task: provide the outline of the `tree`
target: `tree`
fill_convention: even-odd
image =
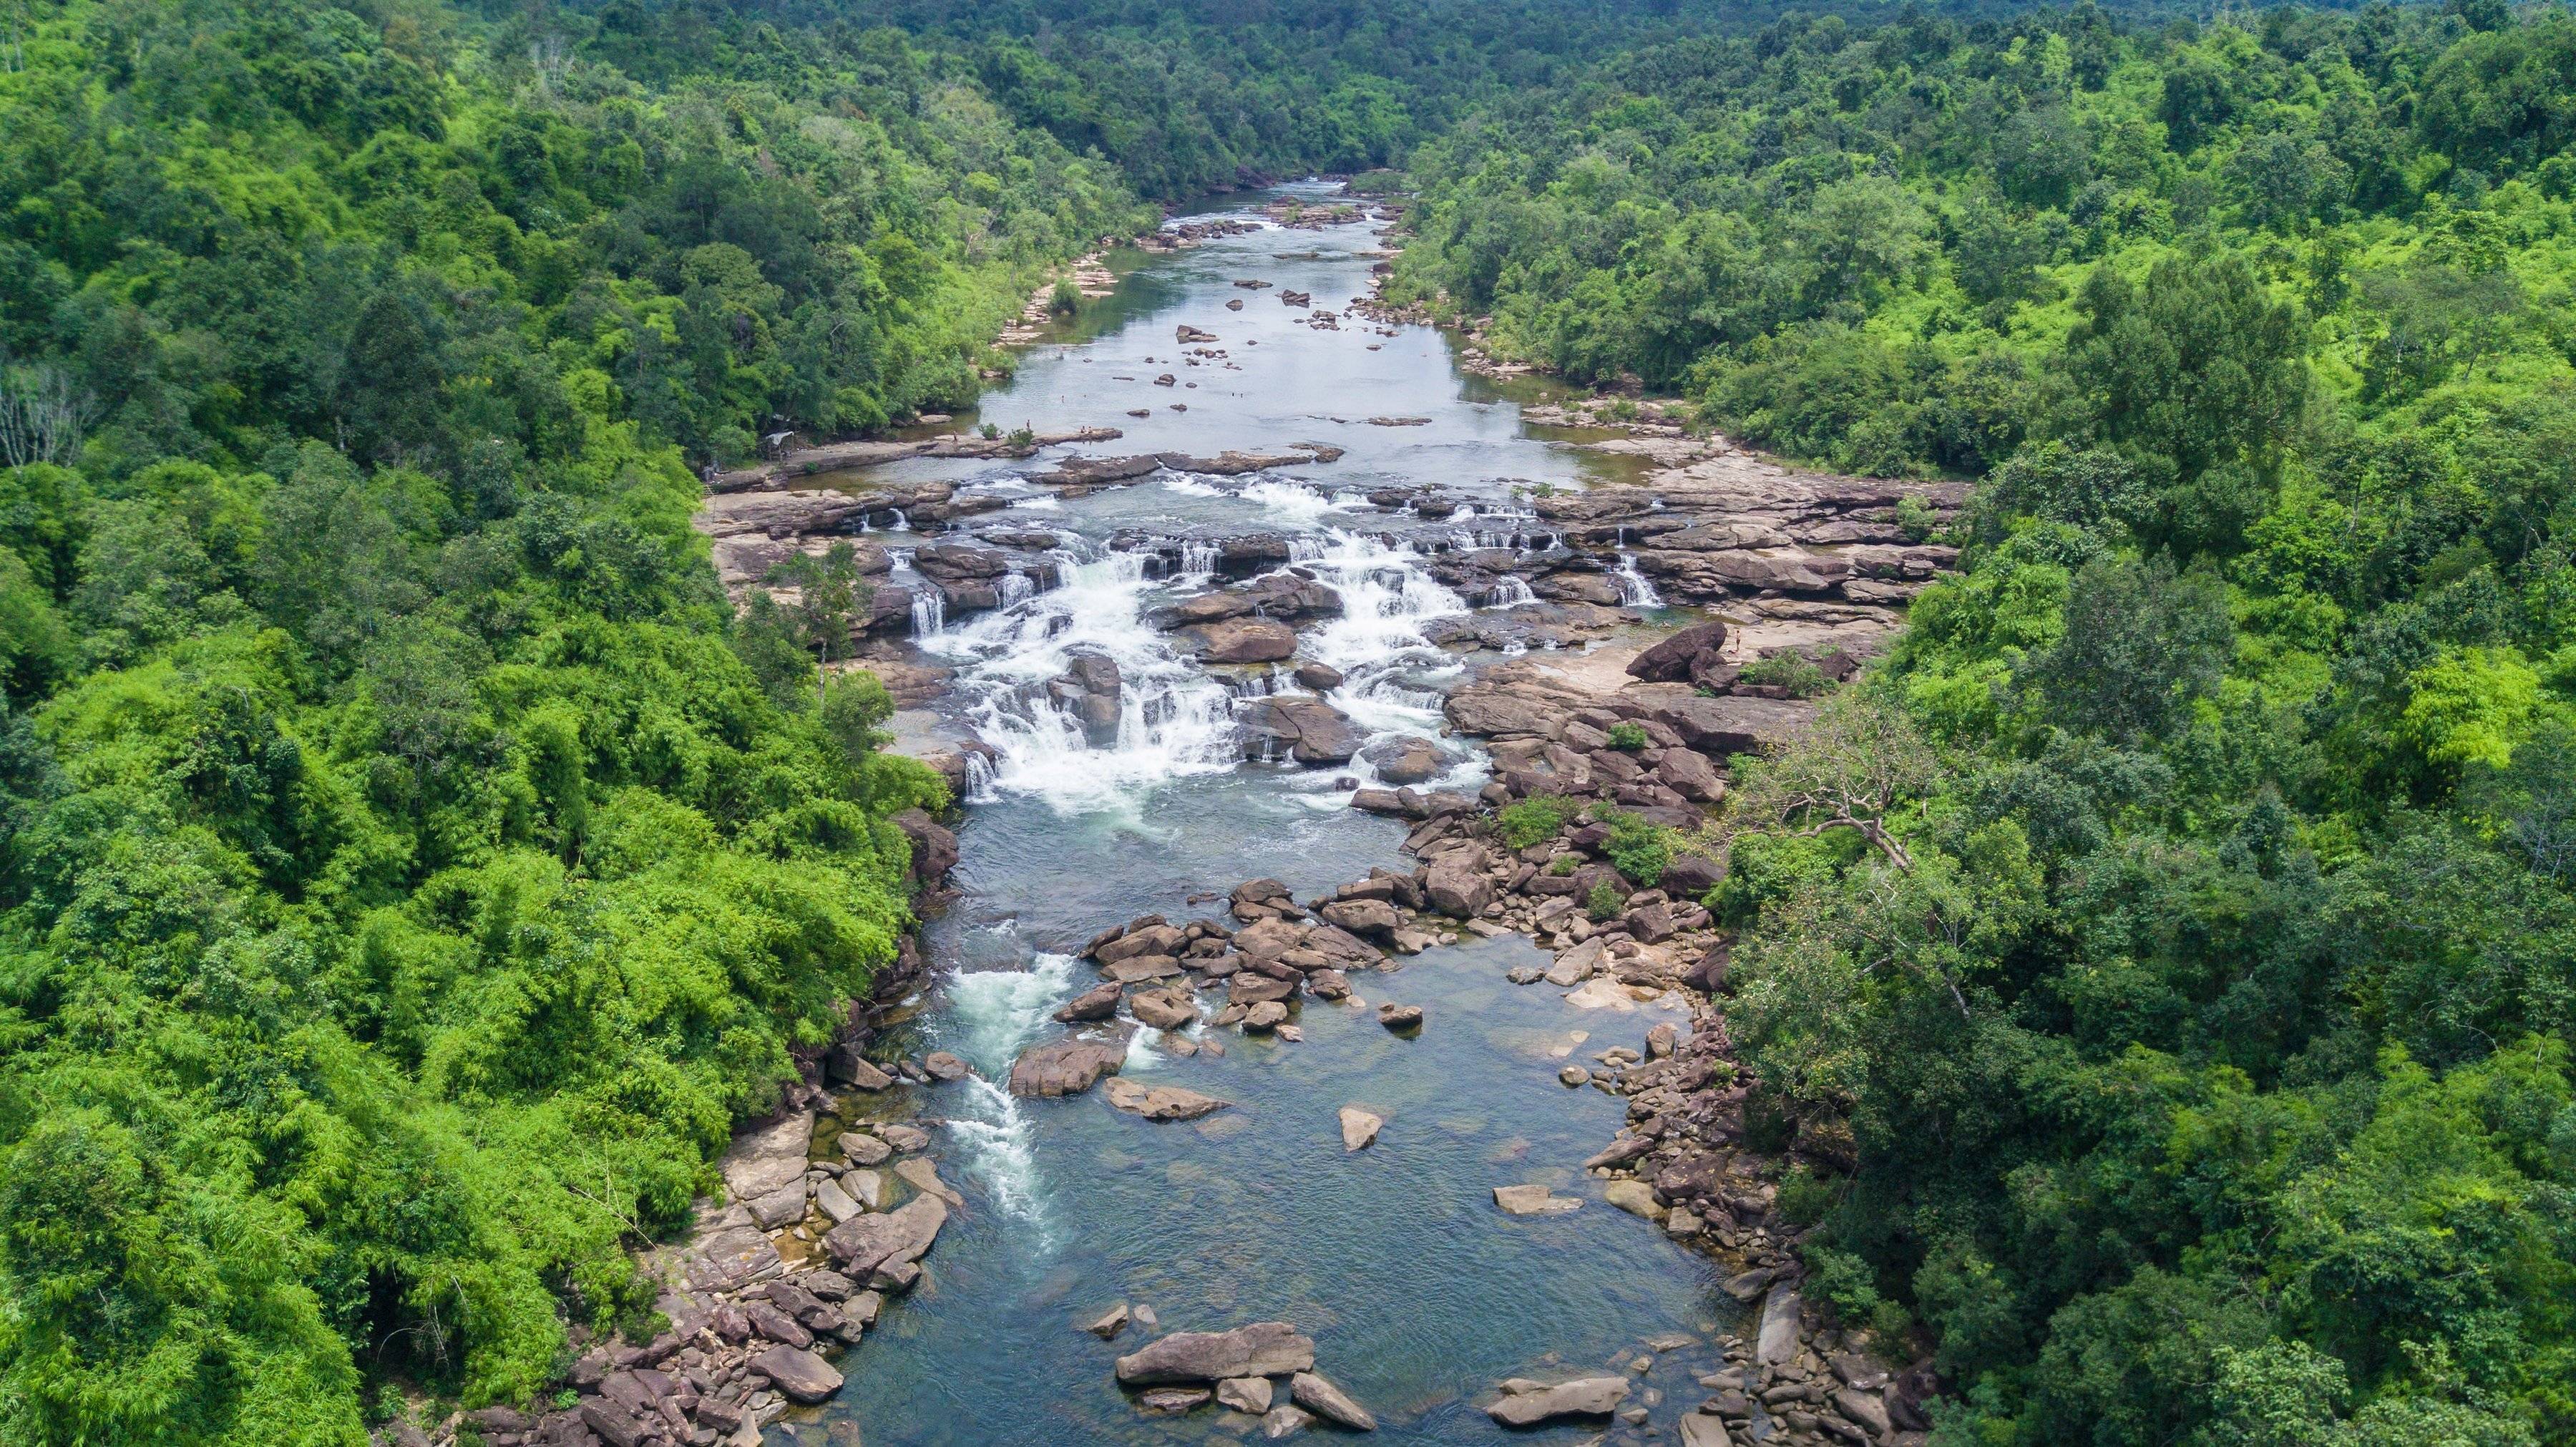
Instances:
[[[874,591],[859,575],[854,547],[846,541],[835,541],[821,557],[802,552],[771,569],[770,580],[795,589],[795,596],[784,605],[804,646],[818,655],[827,678],[835,658],[845,653]],[[828,683],[817,681],[817,701],[828,702]]]

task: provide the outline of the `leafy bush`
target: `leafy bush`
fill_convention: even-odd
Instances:
[[[1631,813],[1597,809],[1596,818],[1611,830],[1603,849],[1616,869],[1626,878],[1641,887],[1651,888],[1659,884],[1672,859],[1668,830]]]
[[[1632,721],[1623,721],[1613,725],[1607,732],[1610,746],[1616,749],[1628,752],[1637,752],[1650,746],[1651,738],[1640,724]]]
[[[1624,899],[1614,886],[1606,881],[1599,881],[1594,884],[1586,896],[1586,915],[1594,922],[1605,922],[1619,916],[1624,910]]]
[[[1505,842],[1515,849],[1527,848],[1553,836],[1577,813],[1580,805],[1559,796],[1533,795],[1504,807],[1497,815],[1497,828]]]
[[[1776,686],[1786,689],[1793,698],[1813,698],[1831,690],[1832,682],[1814,662],[1794,650],[1784,650],[1744,666],[1738,680],[1748,684]]]

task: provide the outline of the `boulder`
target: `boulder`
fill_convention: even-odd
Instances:
[[[1614,1206],[1651,1221],[1661,1221],[1665,1210],[1657,1200],[1653,1188],[1642,1181],[1631,1179],[1609,1181],[1604,1191],[1605,1198]]]
[[[1291,1400],[1324,1420],[1352,1431],[1373,1432],[1377,1425],[1373,1415],[1328,1380],[1312,1371],[1294,1373],[1290,1381]]]
[[[1095,986],[1054,1012],[1053,1019],[1069,1024],[1106,1020],[1114,1017],[1123,997],[1123,987],[1114,980]]]
[[[925,1071],[934,1081],[953,1082],[973,1073],[972,1067],[960,1057],[948,1051],[934,1051],[925,1056],[922,1063]]]
[[[1362,749],[1359,756],[1373,768],[1382,783],[1399,786],[1422,783],[1441,774],[1447,763],[1440,750],[1428,740],[1412,736],[1398,736],[1379,740]]]
[[[1281,1440],[1295,1435],[1311,1425],[1315,1419],[1310,1413],[1294,1405],[1281,1405],[1273,1408],[1261,1419],[1264,1440]]]
[[[1668,787],[1686,799],[1702,803],[1715,803],[1724,796],[1724,784],[1712,762],[1705,756],[1690,748],[1677,747],[1664,750],[1654,768],[1655,775]]]
[[[1211,1400],[1213,1392],[1204,1388],[1159,1388],[1142,1393],[1138,1399],[1139,1405],[1151,1412],[1176,1415],[1189,1412]]]
[[[1138,992],[1130,1001],[1130,1009],[1138,1021],[1150,1027],[1165,1030],[1183,1029],[1198,1020],[1199,1013],[1195,1002],[1184,989],[1158,989]]]
[[[1271,1408],[1274,1394],[1272,1384],[1267,1377],[1247,1376],[1220,1381],[1215,1388],[1215,1399],[1219,1404],[1240,1412],[1256,1415],[1266,1414]]]
[[[905,835],[912,845],[911,872],[915,878],[926,884],[935,885],[943,882],[958,861],[959,853],[955,834],[929,817],[928,813],[916,808],[897,812],[890,819]]]
[[[1131,1319],[1129,1306],[1123,1301],[1109,1311],[1085,1325],[1084,1329],[1105,1341],[1113,1339],[1126,1327]]]
[[[1630,1382],[1624,1377],[1597,1377],[1579,1379],[1549,1387],[1506,1395],[1486,1409],[1490,1418],[1506,1426],[1527,1427],[1563,1417],[1580,1416],[1601,1417],[1613,1414],[1630,1393]]]
[[[1178,1087],[1158,1085],[1149,1086],[1120,1077],[1112,1077],[1103,1090],[1110,1106],[1157,1122],[1193,1119],[1227,1108],[1229,1102]]]
[[[1465,865],[1454,863],[1440,863],[1429,868],[1424,881],[1424,891],[1432,907],[1445,914],[1462,919],[1477,917],[1492,901],[1491,885],[1481,873]]]
[[[1339,1110],[1338,1117],[1346,1152],[1355,1152],[1368,1146],[1376,1139],[1384,1123],[1383,1117],[1354,1106],[1346,1106]]]
[[[1175,1332],[1115,1361],[1115,1376],[1120,1383],[1133,1386],[1209,1383],[1250,1376],[1269,1376],[1309,1370],[1314,1364],[1314,1343],[1288,1322],[1268,1321],[1221,1332]]]
[[[1266,1033],[1282,1028],[1288,1013],[1285,1005],[1277,1001],[1265,1001],[1250,1006],[1241,1022],[1242,1029],[1248,1033]]]
[[[1765,1297],[1760,1315],[1756,1339],[1756,1361],[1765,1366],[1780,1366],[1794,1360],[1798,1353],[1802,1300],[1794,1288],[1785,1284],[1772,1287]]]
[[[1679,1439],[1682,1447],[1733,1447],[1730,1435],[1722,1419],[1712,1413],[1704,1411],[1693,1411],[1682,1415],[1678,1420]]]
[[[1359,898],[1334,901],[1323,906],[1321,914],[1326,921],[1355,935],[1382,937],[1391,936],[1401,922],[1392,905],[1380,899]]]
[[[859,1279],[888,1264],[915,1262],[930,1250],[948,1215],[947,1203],[938,1195],[923,1193],[893,1212],[857,1216],[831,1229],[823,1243],[840,1264],[844,1274]]]
[[[1123,1030],[1111,1039],[1071,1036],[1029,1047],[1014,1061],[1008,1087],[1013,1095],[1047,1097],[1078,1094],[1091,1088],[1103,1076],[1117,1073],[1126,1055],[1127,1033]]]
[[[1309,661],[1298,666],[1293,676],[1300,685],[1318,692],[1327,692],[1340,686],[1344,681],[1344,676],[1340,671],[1319,662]]]
[[[1711,621],[1680,630],[1642,651],[1629,664],[1626,671],[1631,676],[1647,682],[1680,682],[1689,679],[1693,658],[1702,653],[1715,653],[1722,649],[1727,637],[1727,625],[1719,621]]]
[[[1289,758],[1304,765],[1337,765],[1350,761],[1366,739],[1351,719],[1322,700],[1293,694],[1238,702],[1235,714],[1246,758]]]
[[[810,1405],[826,1400],[839,1390],[843,1383],[843,1376],[819,1355],[809,1349],[777,1345],[751,1358],[748,1367],[769,1379],[781,1394],[798,1403]]]
[[[1417,1028],[1422,1024],[1424,1013],[1420,1006],[1389,1003],[1379,1006],[1379,1022],[1389,1030],[1400,1031]]]
[[[1202,662],[1214,664],[1244,664],[1282,661],[1293,656],[1297,645],[1296,631],[1287,624],[1260,618],[1235,618],[1215,621],[1181,630],[1181,638]]]

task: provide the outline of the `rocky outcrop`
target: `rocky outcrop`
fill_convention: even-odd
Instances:
[[[1297,695],[1278,695],[1241,701],[1236,708],[1236,722],[1247,759],[1291,759],[1304,765],[1335,765],[1347,762],[1359,751],[1366,737],[1346,714],[1319,699]]]
[[[1207,664],[1241,664],[1274,662],[1293,657],[1297,647],[1297,634],[1289,625],[1266,619],[1238,617],[1183,629],[1178,636],[1184,646]]]

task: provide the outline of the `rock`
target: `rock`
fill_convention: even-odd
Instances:
[[[1165,1030],[1183,1029],[1200,1018],[1196,1004],[1184,991],[1158,989],[1140,992],[1131,999],[1129,1007],[1137,1020],[1153,1028]]]
[[[1713,621],[1680,630],[1642,651],[1629,664],[1626,671],[1631,676],[1647,682],[1680,682],[1689,680],[1693,658],[1704,652],[1714,653],[1723,649],[1727,636],[1727,624]]]
[[[830,1058],[830,1074],[834,1080],[864,1091],[877,1092],[889,1088],[894,1082],[892,1077],[859,1054],[854,1043],[835,1048]]]
[[[1241,1022],[1242,1029],[1248,1033],[1263,1033],[1280,1029],[1287,1018],[1287,1010],[1284,1004],[1276,1001],[1264,1001],[1250,1006]]]
[[[1829,1393],[1829,1401],[1843,1416],[1869,1432],[1873,1439],[1884,1439],[1892,1429],[1890,1416],[1882,1395],[1846,1386]]]
[[[835,1142],[845,1158],[857,1165],[870,1166],[882,1163],[891,1153],[891,1147],[877,1137],[858,1132],[843,1132]]]
[[[801,1184],[805,1172],[814,1119],[813,1112],[796,1112],[737,1139],[719,1163],[728,1194],[735,1200],[748,1200],[769,1195],[791,1184]]]
[[[953,1082],[972,1074],[972,1067],[960,1057],[948,1051],[935,1051],[924,1057],[923,1065],[928,1074],[935,1080],[943,1082]]]
[[[1159,1085],[1150,1086],[1120,1077],[1110,1079],[1104,1092],[1110,1106],[1155,1121],[1170,1121],[1194,1119],[1227,1108],[1229,1102],[1178,1087]]]
[[[752,1358],[748,1364],[751,1369],[767,1377],[783,1395],[796,1402],[809,1405],[824,1401],[838,1391],[843,1383],[843,1376],[821,1357],[809,1349],[778,1345]]]
[[[1444,914],[1463,919],[1476,917],[1492,902],[1491,885],[1481,873],[1463,864],[1441,863],[1432,866],[1426,873],[1423,888],[1430,905]]]
[[[814,1200],[817,1207],[836,1224],[862,1213],[863,1208],[834,1180],[827,1177],[815,1186]]]
[[[1569,1064],[1559,1069],[1558,1078],[1561,1084],[1570,1088],[1580,1087],[1590,1082],[1591,1074],[1586,1067],[1576,1064]]]
[[[1113,1339],[1123,1331],[1131,1319],[1129,1306],[1123,1301],[1109,1311],[1085,1325],[1083,1329],[1105,1341]]]
[[[690,1289],[712,1292],[731,1292],[780,1274],[785,1268],[774,1243],[759,1229],[747,1224],[715,1232],[691,1246],[684,1258],[683,1277]]]
[[[774,1229],[801,1220],[806,1211],[807,1195],[801,1176],[799,1180],[765,1196],[755,1198],[744,1204],[753,1222],[764,1229]]]
[[[1289,1323],[1269,1320],[1222,1332],[1176,1332],[1154,1341],[1137,1352],[1118,1359],[1115,1365],[1116,1380],[1128,1385],[1190,1384],[1250,1376],[1271,1376],[1312,1369],[1315,1344]]]
[[[1234,710],[1246,758],[1291,758],[1305,765],[1337,765],[1349,761],[1365,742],[1365,736],[1348,716],[1319,699],[1294,694],[1239,701]]]
[[[894,1168],[895,1175],[920,1192],[944,1200],[950,1207],[963,1207],[963,1196],[939,1177],[935,1163],[925,1158],[914,1158],[898,1163]]]
[[[1353,1431],[1373,1432],[1377,1425],[1375,1418],[1339,1388],[1318,1374],[1309,1371],[1295,1373],[1290,1380],[1291,1401],[1324,1420]]]
[[[1311,1425],[1314,1419],[1311,1414],[1294,1405],[1283,1405],[1274,1408],[1263,1416],[1262,1427],[1264,1440],[1279,1440],[1295,1435]]]
[[[1526,1427],[1566,1416],[1610,1416],[1629,1395],[1631,1382],[1623,1377],[1599,1377],[1579,1379],[1550,1387],[1505,1396],[1486,1409],[1490,1417],[1505,1426]]]
[[[929,1138],[928,1133],[915,1126],[899,1123],[888,1123],[879,1127],[878,1132],[894,1149],[906,1153],[919,1151],[928,1148]]]
[[[1123,997],[1123,987],[1114,980],[1097,986],[1078,996],[1055,1012],[1052,1018],[1063,1023],[1085,1023],[1113,1018]]]
[[[1584,941],[1559,955],[1542,977],[1549,983],[1562,988],[1570,988],[1590,978],[1598,969],[1606,953],[1606,947],[1599,938]]]
[[[947,1204],[940,1196],[923,1194],[891,1213],[860,1215],[833,1228],[824,1238],[824,1246],[840,1263],[846,1275],[864,1277],[890,1263],[911,1263],[928,1253],[947,1217]]]
[[[1670,700],[1656,706],[1649,717],[1673,729],[1687,746],[1704,754],[1720,756],[1768,752],[1805,731],[1814,719],[1815,705],[1801,701],[1764,699],[1738,696],[1708,697],[1694,695]]]
[[[1300,685],[1318,692],[1326,692],[1338,687],[1344,682],[1344,676],[1340,671],[1322,663],[1309,661],[1300,665],[1295,671],[1293,676]]]
[[[926,812],[916,808],[895,813],[890,819],[906,836],[912,846],[911,872],[916,879],[934,885],[943,882],[960,857],[955,834],[930,818]]]
[[[1420,1006],[1386,1003],[1379,1007],[1379,1021],[1386,1029],[1397,1031],[1417,1028],[1423,1023],[1424,1013]]]
[[[1783,1365],[1795,1359],[1799,1350],[1798,1336],[1803,1302],[1795,1289],[1787,1285],[1776,1285],[1766,1294],[1760,1315],[1756,1341],[1756,1361],[1765,1366]]]
[[[1496,1205],[1508,1215],[1521,1216],[1562,1214],[1579,1209],[1583,1202],[1578,1198],[1557,1196],[1543,1183],[1493,1187],[1493,1195]]]
[[[1282,661],[1295,655],[1297,641],[1295,631],[1287,624],[1261,618],[1241,618],[1216,621],[1183,629],[1180,636],[1202,662],[1217,664],[1244,664]]]
[[[1117,1073],[1126,1055],[1126,1035],[1123,1031],[1115,1038],[1107,1040],[1073,1036],[1028,1047],[1014,1063],[1009,1080],[1010,1093],[1023,1096],[1054,1097],[1080,1093],[1091,1088],[1103,1076]]]
[[[1339,1109],[1338,1116],[1346,1152],[1353,1152],[1363,1149],[1373,1142],[1384,1125],[1383,1117],[1354,1106],[1347,1106]]]
[[[1188,1412],[1210,1401],[1212,1397],[1211,1391],[1204,1388],[1160,1388],[1143,1393],[1138,1399],[1140,1405],[1149,1411],[1161,1414],[1179,1414]]]
[[[1427,740],[1410,735],[1378,740],[1361,749],[1359,757],[1371,765],[1380,780],[1391,785],[1413,785],[1434,778],[1444,770],[1446,761],[1438,748]]]
[[[1401,923],[1393,905],[1378,899],[1347,899],[1334,901],[1323,906],[1321,913],[1325,920],[1356,935],[1390,938]]]
[[[1272,1383],[1265,1377],[1254,1376],[1227,1379],[1218,1383],[1215,1389],[1215,1399],[1219,1404],[1241,1412],[1257,1415],[1266,1414],[1271,1409],[1273,1394]]]
[[[1657,1200],[1652,1187],[1639,1180],[1627,1179],[1610,1181],[1604,1189],[1605,1198],[1613,1205],[1650,1221],[1661,1221],[1665,1210]]]
[[[1678,1421],[1679,1439],[1683,1447],[1733,1447],[1729,1433],[1721,1418],[1704,1410],[1682,1414]]]

